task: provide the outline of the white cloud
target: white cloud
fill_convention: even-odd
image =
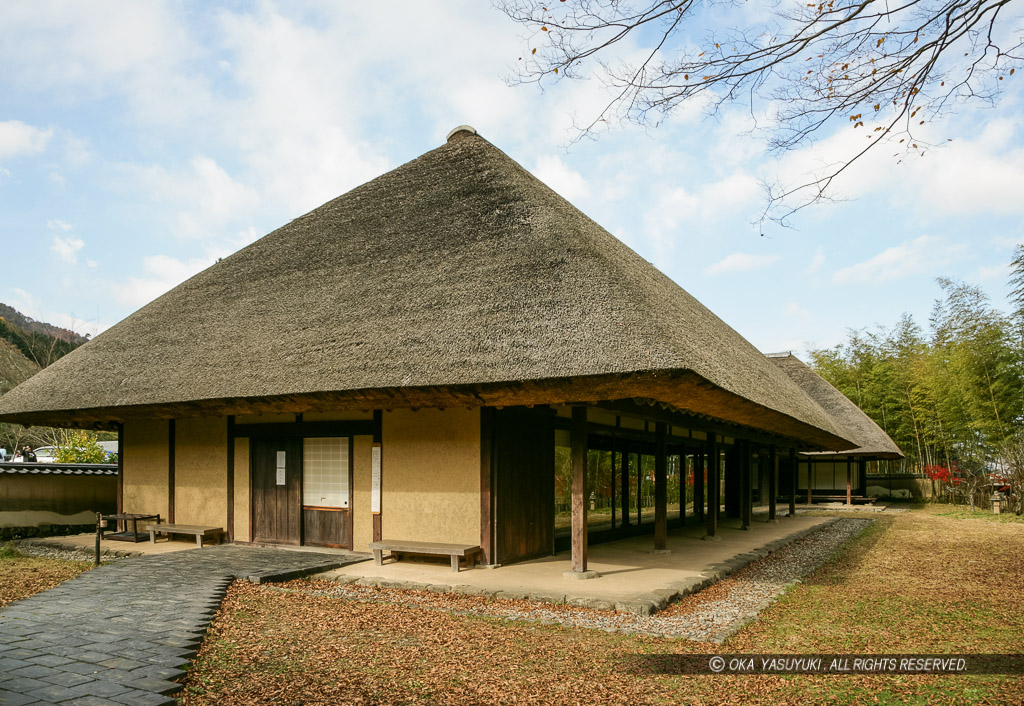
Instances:
[[[170,170],[158,165],[143,167],[128,165],[124,166],[125,173],[148,193],[153,200],[166,203],[175,211],[173,232],[176,236],[186,238],[207,238],[220,235],[226,224],[239,221],[247,222],[260,202],[258,191],[234,178],[212,158],[198,154],[190,160],[187,169]]]
[[[1011,273],[1011,267],[1007,264],[997,264],[990,266],[979,266],[970,280],[977,281],[985,283],[989,282],[1004,283],[1009,280]]]
[[[6,159],[18,156],[36,154],[45,150],[53,134],[51,129],[40,129],[16,120],[0,122],[0,159]]]
[[[789,301],[785,308],[785,312],[788,317],[796,319],[802,322],[808,322],[813,318],[809,311],[800,306],[796,301]]]
[[[651,208],[647,209],[644,215],[644,235],[651,243],[655,252],[654,264],[664,270],[670,263],[669,257],[677,243],[684,242],[695,233],[705,231],[722,222],[730,220],[737,213],[742,213],[758,199],[758,187],[756,181],[745,172],[739,171],[713,182],[700,184],[694,190],[681,186],[662,192]]]
[[[1019,184],[1024,183],[1024,150],[1019,145],[1022,132],[1017,119],[997,118],[986,121],[986,113],[976,113],[974,122],[985,125],[975,139],[962,139],[947,143],[944,131],[952,128],[949,124],[924,125],[916,137],[921,140],[921,154],[894,139],[879,145],[852,164],[830,185],[830,195],[840,199],[858,199],[874,194],[883,196],[902,210],[909,204],[928,217],[951,215],[1024,215],[1024,200],[1020,196]],[[777,162],[765,161],[760,168],[761,173],[772,178],[778,177],[785,186],[792,188],[829,173],[864,148],[873,125],[868,125],[869,133],[844,125],[820,141],[786,154]],[[791,205],[798,205],[801,194],[797,194]],[[959,118],[971,120],[970,111]],[[802,193],[803,198],[812,195],[809,190]]]
[[[826,258],[823,247],[819,246],[808,265],[805,269],[805,273],[810,274],[814,273],[820,270],[826,260]]]
[[[73,263],[77,262],[77,253],[83,248],[84,244],[83,240],[73,235],[63,237],[56,235],[50,249],[58,255],[63,262]]]
[[[182,260],[163,254],[149,256],[143,259],[142,266],[144,277],[127,277],[121,280],[108,283],[108,288],[117,303],[126,307],[137,308],[153,300],[213,264],[226,253],[209,253],[203,257]]]
[[[51,219],[47,221],[47,225],[50,230],[66,232],[72,230],[72,225],[59,219]]]
[[[722,260],[705,268],[705,273],[709,275],[717,275],[729,273],[748,271],[765,268],[781,259],[779,255],[765,255],[737,252],[729,255]]]
[[[923,235],[915,239],[887,249],[865,261],[841,269],[835,272],[832,279],[837,283],[855,284],[860,283],[878,283],[922,274],[937,275],[940,268],[954,262],[966,249],[965,244],[949,243],[944,239],[932,236]]]
[[[539,158],[536,167],[533,171],[534,175],[570,202],[576,202],[588,196],[590,192],[590,187],[586,180],[580,173],[569,168],[559,157],[551,155],[544,155]]]

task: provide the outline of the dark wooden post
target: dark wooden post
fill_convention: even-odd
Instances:
[[[716,435],[710,432],[707,437],[707,458],[706,462],[708,478],[707,489],[706,538],[717,539],[717,529],[720,500],[719,478],[720,474],[720,461]]]
[[[101,562],[101,551],[102,519],[102,514],[98,511],[96,514],[96,528],[94,554],[94,565],[99,566]]]
[[[376,445],[381,445],[381,512],[372,515],[372,541],[382,541],[382,520],[383,498],[383,458],[382,439],[383,411],[378,409],[373,411],[373,435],[372,442]]]
[[[630,513],[630,494],[629,489],[630,483],[629,479],[630,469],[630,465],[628,449],[628,445],[623,443],[620,453],[621,479],[621,525],[628,528],[631,524]]]
[[[807,460],[808,471],[807,488],[807,503],[810,508],[813,504],[814,468],[814,462],[810,457]]]
[[[578,406],[572,408],[571,445],[572,485],[571,551],[572,555],[572,571],[581,573],[587,571],[587,497],[586,474],[587,438],[587,407]]]
[[[679,477],[679,495],[680,517],[680,526],[685,526],[686,522],[686,503],[687,505],[688,472],[685,453],[685,449],[680,449],[680,453],[676,457],[678,460],[677,472]]]
[[[636,523],[638,527],[642,525],[643,521],[642,515],[643,505],[643,495],[642,491],[643,481],[642,452],[642,446],[638,446],[636,456],[636,485],[637,505],[636,503],[637,518]]]
[[[772,522],[776,521],[777,505],[777,462],[776,447],[771,445],[768,451],[768,460],[767,464],[768,468],[768,491],[769,508],[768,519]]]
[[[169,523],[175,523],[175,490],[176,482],[175,478],[176,428],[176,424],[174,419],[170,419],[168,425],[168,506],[167,515]]]
[[[751,530],[753,494],[752,495],[753,465],[752,446],[748,439],[741,442],[737,441],[739,445],[740,465],[740,496],[739,503],[741,530]]]
[[[847,467],[846,498],[846,505],[851,507],[852,503],[852,460],[847,456]]]
[[[610,459],[611,471],[611,526],[614,531],[616,525],[616,463],[616,440],[613,434],[611,445]]]
[[[796,513],[795,503],[798,481],[798,468],[795,448],[791,447],[789,450],[789,460],[791,479],[789,501],[789,512],[787,516],[794,517]]]
[[[496,411],[493,407],[483,406],[480,410],[481,438],[481,459],[480,476],[481,498],[481,543],[484,565],[491,566],[497,563],[495,552],[495,534],[494,501],[495,497],[494,458],[494,439],[496,423],[495,419]]]
[[[234,469],[235,461],[235,416],[230,414],[227,418],[227,477],[226,481],[227,497],[227,523],[228,541],[233,543],[235,534],[234,529],[234,511],[235,489]]]
[[[694,487],[694,513],[698,522],[703,522],[705,518],[704,507],[704,470],[703,457],[700,452],[693,452],[693,459]]]
[[[124,426],[123,422],[116,423],[117,435],[117,487],[116,508],[117,514],[123,514],[124,461]]]
[[[655,459],[655,530],[654,534],[656,551],[665,551],[667,547],[667,447],[666,424],[658,421],[655,428],[655,444],[656,448]]]

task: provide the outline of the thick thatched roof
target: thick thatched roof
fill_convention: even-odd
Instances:
[[[825,411],[835,418],[837,425],[845,437],[857,443],[859,447],[842,455],[859,455],[882,459],[899,459],[904,457],[899,448],[881,428],[850,399],[801,361],[790,353],[767,354],[768,358],[811,396]],[[831,452],[819,452],[808,455],[821,456],[827,455]]]
[[[813,448],[850,448],[828,415],[751,345],[676,284],[473,131],[454,131],[446,144],[306,214],[188,280],[0,398],[0,420],[74,425],[137,416],[177,416],[350,408],[538,404],[641,398],[803,440]]]

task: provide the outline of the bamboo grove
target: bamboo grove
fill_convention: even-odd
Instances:
[[[1024,448],[1024,246],[1018,245],[1011,266],[1009,313],[994,305],[980,287],[939,277],[937,283],[941,292],[925,329],[906,313],[893,328],[851,330],[846,341],[834,347],[810,352],[813,368],[856,403],[886,431],[907,455],[899,471],[919,472],[930,467],[942,467],[966,476],[1020,475]]]

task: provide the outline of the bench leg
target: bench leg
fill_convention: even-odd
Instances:
[[[451,562],[452,572],[457,573],[459,572],[459,556],[452,553],[451,558]]]
[[[156,542],[156,535],[155,531],[151,530],[149,531],[150,541],[153,544],[157,543]]]
[[[383,550],[379,549],[372,550],[376,566],[382,566],[382,551]]]

